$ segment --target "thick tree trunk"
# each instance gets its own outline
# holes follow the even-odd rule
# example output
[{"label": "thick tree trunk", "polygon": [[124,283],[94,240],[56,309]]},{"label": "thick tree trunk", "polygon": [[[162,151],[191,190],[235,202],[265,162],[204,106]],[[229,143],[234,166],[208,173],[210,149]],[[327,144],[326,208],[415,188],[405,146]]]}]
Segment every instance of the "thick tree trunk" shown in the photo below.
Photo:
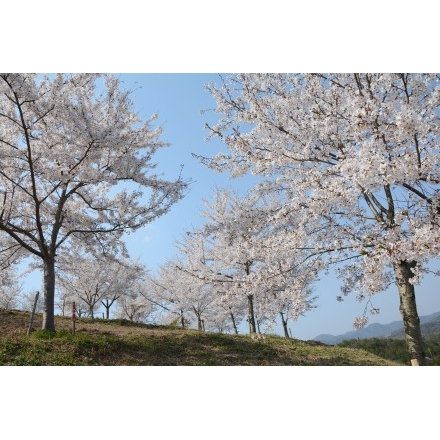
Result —
[{"label": "thick tree trunk", "polygon": [[51,259],[44,260],[43,277],[44,305],[42,329],[47,330],[51,332],[55,332],[54,314],[55,294],[55,263],[54,259],[50,258]]},{"label": "thick tree trunk", "polygon": [[416,306],[415,292],[414,285],[408,281],[414,276],[411,270],[416,266],[416,262],[412,261],[402,261],[394,264],[394,270],[400,298],[400,311],[402,315],[407,348],[411,361],[411,365],[425,365],[425,360],[422,336],[420,326],[420,322]]},{"label": "thick tree trunk", "polygon": [[253,295],[247,295],[248,301],[249,310],[248,308],[249,319],[250,331],[252,333],[257,333],[255,318],[253,304]]},{"label": "thick tree trunk", "polygon": [[282,312],[280,312],[281,319],[283,327],[284,332],[284,336],[287,338],[290,338],[287,325],[287,321],[284,318],[284,316]]}]

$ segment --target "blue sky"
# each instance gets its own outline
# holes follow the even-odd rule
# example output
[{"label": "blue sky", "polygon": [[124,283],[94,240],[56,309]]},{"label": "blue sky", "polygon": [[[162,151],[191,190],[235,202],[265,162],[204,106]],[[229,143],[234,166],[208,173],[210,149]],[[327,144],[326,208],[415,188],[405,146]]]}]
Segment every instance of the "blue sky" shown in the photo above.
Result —
[{"label": "blue sky", "polygon": [[[180,165],[183,164],[183,178],[190,178],[194,181],[187,196],[172,208],[169,213],[133,234],[127,236],[127,244],[132,258],[138,258],[152,271],[176,254],[174,243],[186,231],[201,224],[200,211],[203,205],[201,200],[210,198],[215,186],[237,188],[243,192],[255,183],[255,177],[251,177],[231,180],[227,174],[220,175],[210,170],[192,157],[192,153],[210,156],[224,147],[219,140],[206,142],[207,131],[204,127],[206,121],[210,123],[216,120],[215,112],[206,112],[202,115],[201,110],[213,109],[215,104],[213,98],[203,87],[209,82],[219,80],[218,74],[211,73],[181,74],[175,73],[169,74],[120,74],[125,86],[129,88],[137,88],[134,97],[135,105],[143,117],[148,117],[154,113],[158,114],[157,124],[163,127],[162,139],[172,144],[157,154],[158,170],[162,171],[168,179],[176,177],[180,171]],[[362,314],[365,304],[357,302],[353,296],[348,296],[342,303],[336,302],[336,296],[340,294],[339,285],[335,277],[331,274],[322,277],[315,289],[315,294],[319,297],[316,303],[317,307],[289,326],[294,337],[301,339],[311,339],[321,333],[340,334],[352,330],[353,319]],[[386,292],[380,293],[373,298],[373,305],[381,309],[380,315],[370,317],[370,323],[375,322],[386,323],[400,320],[398,292],[394,285]],[[420,315],[425,315],[440,311],[440,298],[437,285],[439,281],[432,277],[427,277],[421,286],[417,287],[418,310]],[[275,332],[282,334],[281,328],[276,328]]]}]

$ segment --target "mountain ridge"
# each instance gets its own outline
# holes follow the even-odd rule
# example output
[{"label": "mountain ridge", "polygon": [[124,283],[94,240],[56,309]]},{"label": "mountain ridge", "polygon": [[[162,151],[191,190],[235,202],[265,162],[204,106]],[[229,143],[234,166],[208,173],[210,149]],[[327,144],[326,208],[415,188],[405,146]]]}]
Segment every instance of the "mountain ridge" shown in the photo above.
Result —
[{"label": "mountain ridge", "polygon": [[[379,337],[400,339],[404,338],[403,323],[402,321],[394,321],[387,324],[373,323],[363,328],[347,332],[339,335],[325,334],[320,334],[313,339],[313,341],[318,341],[330,345],[334,345],[345,340],[354,339],[366,339]],[[423,337],[436,333],[440,333],[440,312],[436,312],[430,315],[420,316],[421,329]]]}]

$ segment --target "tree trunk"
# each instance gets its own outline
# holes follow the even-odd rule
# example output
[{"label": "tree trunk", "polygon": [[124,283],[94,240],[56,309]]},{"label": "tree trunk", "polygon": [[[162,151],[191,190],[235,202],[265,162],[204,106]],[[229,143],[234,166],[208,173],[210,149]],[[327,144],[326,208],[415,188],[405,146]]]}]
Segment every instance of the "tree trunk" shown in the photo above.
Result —
[{"label": "tree trunk", "polygon": [[107,299],[105,302],[101,301],[101,302],[104,307],[106,311],[106,314],[105,315],[107,320],[109,320],[109,311],[112,304],[109,304],[109,302]]},{"label": "tree trunk", "polygon": [[53,258],[49,258],[43,262],[44,266],[43,271],[43,280],[44,302],[44,309],[43,314],[42,329],[47,330],[51,332],[55,332],[54,314],[55,296],[55,262]]},{"label": "tree trunk", "polygon": [[282,312],[280,312],[281,319],[283,327],[284,332],[284,336],[287,338],[290,338],[287,326],[287,320],[284,319],[284,316]]},{"label": "tree trunk", "polygon": [[414,286],[408,280],[414,276],[411,269],[416,267],[416,261],[402,261],[394,264],[394,270],[400,298],[400,309],[403,319],[404,329],[407,348],[411,361],[411,365],[425,365],[425,359],[423,347],[423,341],[420,326],[420,322],[416,306],[415,291]]},{"label": "tree trunk", "polygon": [[238,330],[236,324],[234,316],[232,312],[230,312],[231,320],[232,318],[233,327],[236,335],[237,333],[238,335]]},{"label": "tree trunk", "polygon": [[203,325],[201,317],[201,312],[200,314],[194,306],[193,305],[193,310],[197,318],[198,324],[198,330],[200,331],[204,331]]},{"label": "tree trunk", "polygon": [[249,310],[248,309],[249,318],[250,332],[253,333],[257,333],[253,304],[253,295],[248,295],[247,298],[248,298],[248,302]]},{"label": "tree trunk", "polygon": [[[100,301],[103,306],[104,306],[106,311],[105,315],[107,320],[111,319],[110,318],[110,314],[109,311],[115,300],[116,299],[109,300],[111,299],[105,298],[107,299],[103,300]],[[104,320],[104,316],[103,314],[103,318]],[[130,318],[129,318],[130,320],[132,319]]]}]

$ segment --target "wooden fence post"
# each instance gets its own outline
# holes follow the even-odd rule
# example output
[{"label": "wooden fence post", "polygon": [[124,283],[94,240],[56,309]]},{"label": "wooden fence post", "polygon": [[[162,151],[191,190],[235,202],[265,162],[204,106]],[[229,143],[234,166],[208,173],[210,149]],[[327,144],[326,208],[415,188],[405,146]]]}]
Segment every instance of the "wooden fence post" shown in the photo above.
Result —
[{"label": "wooden fence post", "polygon": [[27,335],[29,335],[32,329],[33,325],[34,318],[37,304],[39,296],[39,291],[37,291],[34,302],[31,317],[29,324],[28,330],[27,331]]}]

